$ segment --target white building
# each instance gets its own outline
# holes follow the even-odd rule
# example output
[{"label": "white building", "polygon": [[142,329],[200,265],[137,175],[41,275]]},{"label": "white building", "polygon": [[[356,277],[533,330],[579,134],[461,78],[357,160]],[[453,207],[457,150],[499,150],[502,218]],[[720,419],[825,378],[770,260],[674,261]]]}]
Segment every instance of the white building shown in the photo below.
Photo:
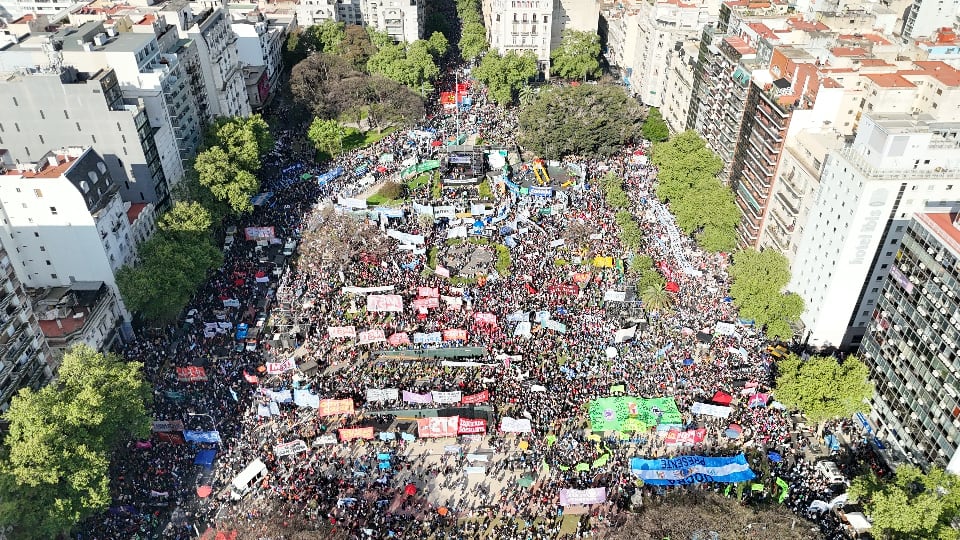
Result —
[{"label": "white building", "polygon": [[537,57],[540,71],[549,73],[553,25],[554,0],[488,0],[483,2],[484,16],[490,47],[503,55],[513,50],[519,54],[528,51],[533,52]]},{"label": "white building", "polygon": [[933,37],[939,28],[952,25],[960,12],[960,0],[913,0],[904,19],[902,35],[913,40],[919,40]]},{"label": "white building", "polygon": [[852,146],[829,154],[823,168],[818,191],[797,251],[789,289],[798,293],[805,301],[805,310],[801,318],[804,328],[804,337],[810,345],[847,347],[859,345],[875,306],[880,287],[896,254],[902,234],[914,213],[948,211],[960,200],[960,141],[956,123],[938,124],[926,115],[889,114],[876,117],[864,116]]},{"label": "white building", "polygon": [[666,72],[664,78],[664,88],[660,110],[662,116],[672,132],[677,133],[685,130],[690,108],[695,69],[699,51],[699,39],[692,39],[682,43],[679,48],[675,47],[666,58]]},{"label": "white building", "polygon": [[237,50],[240,61],[244,68],[263,68],[261,77],[265,77],[266,89],[266,95],[261,95],[260,88],[263,83],[259,77],[256,82],[258,86],[258,92],[255,97],[259,103],[255,105],[251,99],[252,108],[257,108],[267,101],[271,93],[277,89],[282,68],[282,52],[287,34],[286,25],[278,24],[264,16],[261,12],[255,10],[244,14],[231,11],[233,18],[231,29],[237,37]]},{"label": "white building", "polygon": [[299,25],[308,26],[319,24],[329,20],[346,24],[368,26],[389,35],[395,41],[411,42],[424,37],[425,8],[426,0],[301,0],[295,8]]}]

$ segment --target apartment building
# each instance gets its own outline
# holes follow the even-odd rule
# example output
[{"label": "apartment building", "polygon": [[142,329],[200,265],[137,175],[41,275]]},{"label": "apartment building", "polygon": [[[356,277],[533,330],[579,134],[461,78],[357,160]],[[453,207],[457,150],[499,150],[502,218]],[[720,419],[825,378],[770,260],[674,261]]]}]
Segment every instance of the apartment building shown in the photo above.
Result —
[{"label": "apartment building", "polygon": [[699,38],[687,40],[674,45],[666,60],[666,71],[664,85],[663,100],[659,111],[672,132],[677,133],[685,131],[692,99],[695,73],[699,51]]},{"label": "apartment building", "polygon": [[931,38],[941,28],[946,24],[953,24],[960,13],[960,0],[913,0],[905,15],[901,34],[905,38],[912,40],[919,40]]},{"label": "apartment building", "polygon": [[297,5],[296,14],[298,23],[304,26],[320,24],[329,20],[346,24],[368,26],[389,35],[395,41],[411,42],[424,37],[425,8],[426,0],[302,0]]},{"label": "apartment building", "polygon": [[596,33],[598,31],[600,7],[598,0],[483,0],[482,9],[490,47],[502,54],[512,51],[519,53],[530,51],[537,56],[539,70],[549,78],[551,52],[560,46],[564,30],[572,30]]},{"label": "apartment building", "polygon": [[877,436],[913,463],[923,467],[938,466],[960,475],[960,351],[960,234],[956,211],[949,213],[916,213],[906,225],[895,257],[882,281],[881,290],[859,353],[867,364],[876,387],[871,416],[878,428]]},{"label": "apartment building", "polygon": [[[267,102],[274,91],[278,89],[279,81],[282,70],[282,53],[288,31],[289,24],[269,18],[258,10],[242,13],[231,10],[232,21],[231,28],[237,39],[237,51],[247,79],[248,96],[252,109],[260,109]],[[250,94],[250,82],[256,83],[255,94]],[[253,73],[253,82],[248,78]]]},{"label": "apartment building", "polygon": [[903,234],[914,214],[950,211],[960,197],[960,130],[955,122],[939,122],[930,115],[902,113],[872,115],[868,113],[863,116],[852,144],[829,153],[823,167],[817,193],[798,247],[788,288],[805,300],[805,310],[801,317],[804,341],[815,347],[832,346],[846,348],[859,346],[875,309],[882,283],[895,259]]}]

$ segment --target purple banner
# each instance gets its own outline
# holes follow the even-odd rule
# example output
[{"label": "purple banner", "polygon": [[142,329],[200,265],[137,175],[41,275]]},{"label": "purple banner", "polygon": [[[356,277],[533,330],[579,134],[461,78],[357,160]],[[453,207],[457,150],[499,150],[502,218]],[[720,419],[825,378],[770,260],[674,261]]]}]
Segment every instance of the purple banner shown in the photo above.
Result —
[{"label": "purple banner", "polygon": [[429,404],[433,402],[431,393],[421,394],[414,393],[406,391],[403,391],[402,395],[402,399],[404,402],[413,403]]},{"label": "purple banner", "polygon": [[890,276],[909,294],[911,294],[913,290],[913,284],[902,272],[899,268],[892,264],[890,271]]},{"label": "purple banner", "polygon": [[573,489],[561,489],[559,492],[560,506],[583,505],[602,503],[606,501],[606,487],[579,490]]}]

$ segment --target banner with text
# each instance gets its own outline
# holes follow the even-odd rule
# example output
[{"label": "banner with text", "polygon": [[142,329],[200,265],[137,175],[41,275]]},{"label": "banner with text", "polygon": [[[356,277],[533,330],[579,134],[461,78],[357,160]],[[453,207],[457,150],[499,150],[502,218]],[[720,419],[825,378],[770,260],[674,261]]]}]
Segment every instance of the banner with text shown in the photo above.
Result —
[{"label": "banner with text", "polygon": [[457,415],[450,417],[433,417],[417,419],[418,429],[418,437],[424,438],[457,437],[459,418]]},{"label": "banner with text", "polygon": [[574,489],[563,489],[559,490],[559,501],[561,506],[585,505],[602,503],[606,501],[606,487],[583,489],[582,490]]},{"label": "banner with text", "polygon": [[751,480],[757,477],[750,468],[743,453],[736,456],[729,457],[681,456],[670,459],[655,459],[651,460],[639,458],[630,459],[630,466],[632,473],[649,485],[684,485],[707,482],[737,483]]},{"label": "banner with text", "polygon": [[318,412],[318,416],[330,416],[344,414],[354,414],[354,405],[352,399],[342,399],[338,400],[334,399],[323,399],[319,401]]}]

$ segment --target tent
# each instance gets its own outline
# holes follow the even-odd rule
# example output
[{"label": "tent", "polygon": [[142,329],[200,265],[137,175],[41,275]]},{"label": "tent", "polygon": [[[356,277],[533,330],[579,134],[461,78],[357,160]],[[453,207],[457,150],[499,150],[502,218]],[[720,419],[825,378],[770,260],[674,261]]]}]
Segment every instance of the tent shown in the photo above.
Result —
[{"label": "tent", "polygon": [[200,465],[206,467],[210,467],[216,455],[216,450],[210,449],[205,450],[201,450],[195,458],[194,463],[196,465]]},{"label": "tent", "polygon": [[722,391],[717,391],[710,400],[719,405],[725,406],[729,406],[732,401],[732,396]]}]

